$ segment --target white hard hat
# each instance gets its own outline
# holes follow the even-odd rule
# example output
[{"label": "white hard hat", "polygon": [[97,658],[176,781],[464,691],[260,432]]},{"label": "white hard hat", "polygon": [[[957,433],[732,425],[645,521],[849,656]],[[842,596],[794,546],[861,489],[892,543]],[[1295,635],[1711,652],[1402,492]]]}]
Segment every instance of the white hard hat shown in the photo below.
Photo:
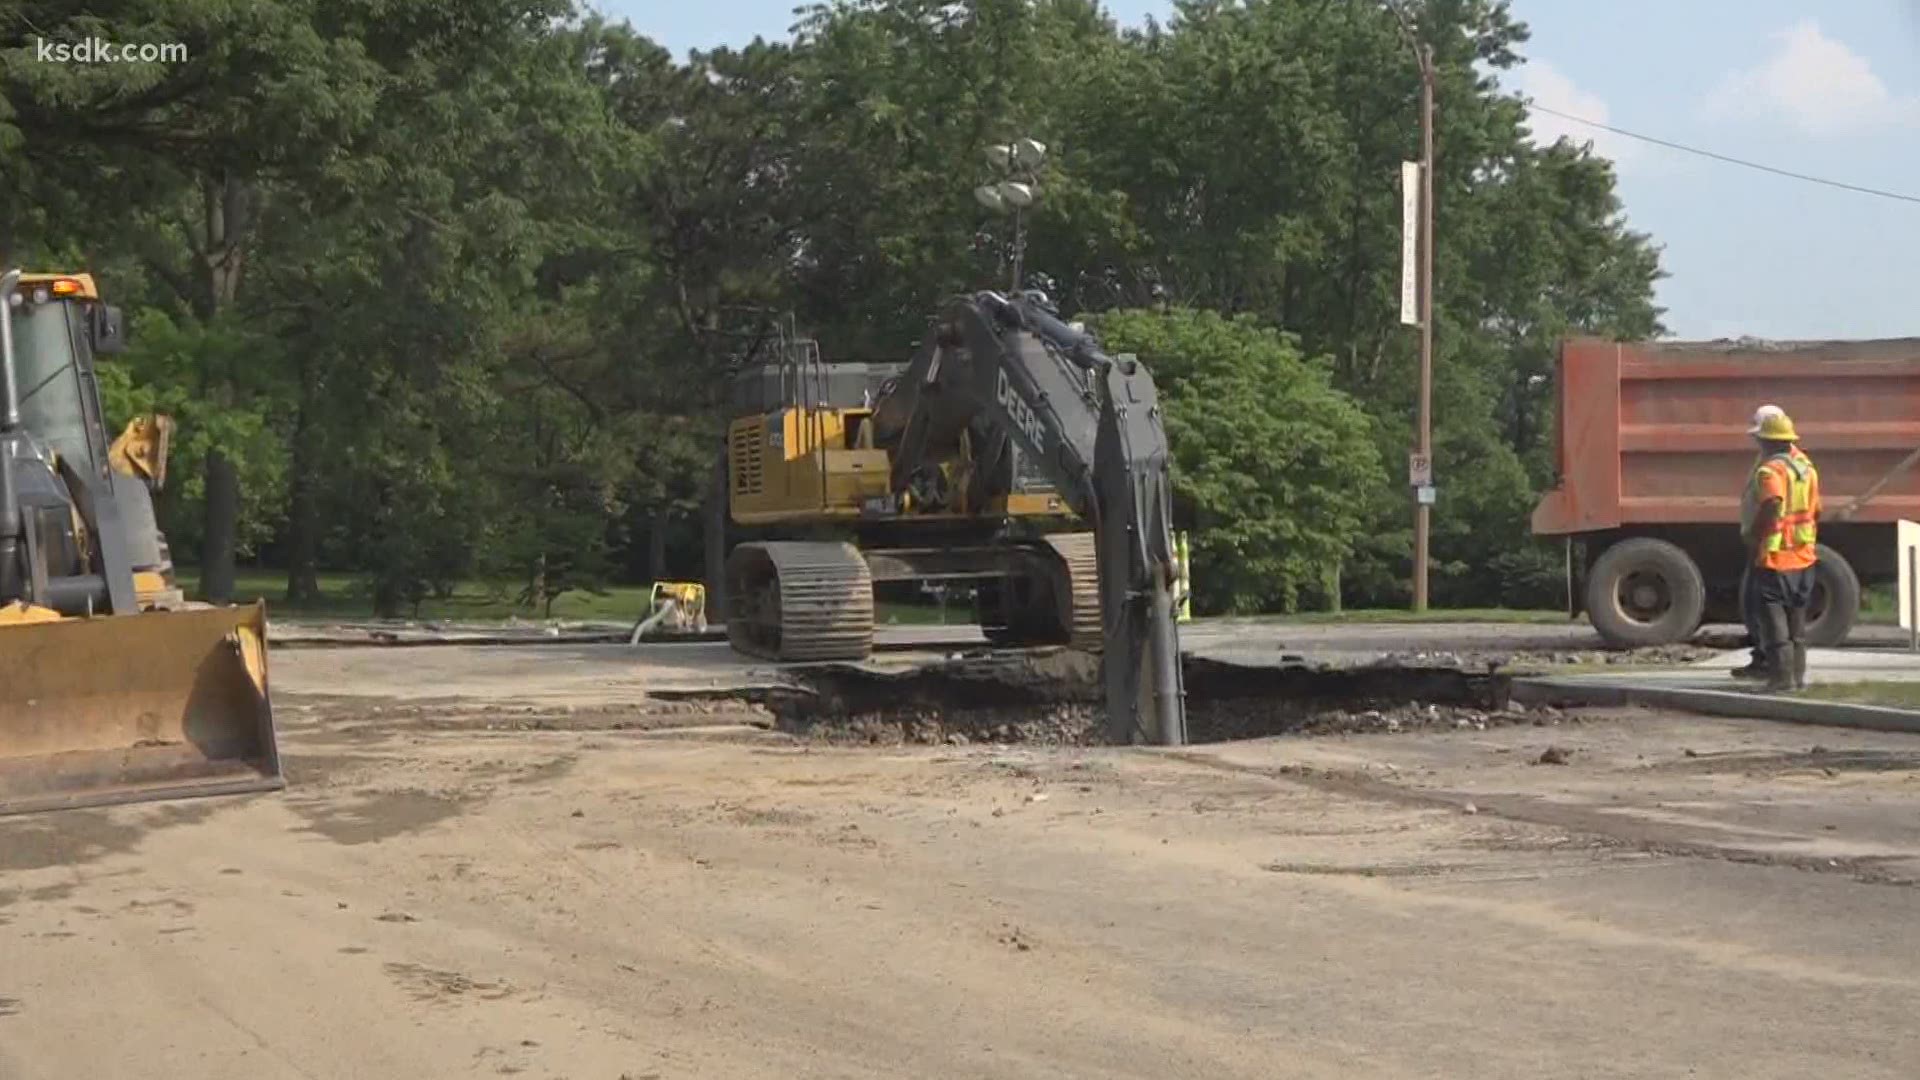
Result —
[{"label": "white hard hat", "polygon": [[1780,407],[1773,404],[1763,404],[1754,413],[1747,434],[1756,436],[1767,419],[1784,416],[1786,412]]}]

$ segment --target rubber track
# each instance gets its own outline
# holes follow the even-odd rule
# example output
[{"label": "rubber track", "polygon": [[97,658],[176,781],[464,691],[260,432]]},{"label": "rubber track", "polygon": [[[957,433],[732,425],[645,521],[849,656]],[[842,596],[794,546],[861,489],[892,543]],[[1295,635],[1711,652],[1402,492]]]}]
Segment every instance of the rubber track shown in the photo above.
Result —
[{"label": "rubber track", "polygon": [[1060,533],[1048,535],[1045,539],[1064,565],[1071,594],[1071,621],[1069,647],[1089,652],[1100,652],[1104,639],[1099,601],[1098,566],[1094,533]]},{"label": "rubber track", "polygon": [[740,545],[735,551],[756,549],[764,553],[774,569],[780,596],[780,647],[776,650],[765,649],[736,631],[735,620],[728,619],[730,640],[735,650],[758,658],[783,662],[860,661],[871,656],[874,630],[874,593],[867,561],[854,546],[843,543],[779,541]]}]

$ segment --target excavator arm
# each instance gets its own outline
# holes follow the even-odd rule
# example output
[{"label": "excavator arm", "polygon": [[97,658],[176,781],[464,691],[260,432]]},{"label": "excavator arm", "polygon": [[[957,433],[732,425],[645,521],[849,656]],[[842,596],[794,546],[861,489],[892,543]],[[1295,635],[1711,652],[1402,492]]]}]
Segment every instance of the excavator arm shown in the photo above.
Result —
[{"label": "excavator arm", "polygon": [[880,438],[894,444],[892,485],[898,492],[924,463],[928,446],[946,445],[964,426],[985,434],[974,482],[986,482],[1011,443],[1037,464],[1072,509],[1094,527],[1104,641],[1103,678],[1110,738],[1178,745],[1185,742],[1184,700],[1174,608],[1175,568],[1168,447],[1154,383],[1145,367],[1130,357],[1109,357],[1091,336],[1063,323],[1033,295],[1010,298],[986,291],[956,299],[945,308],[893,392],[877,404],[874,423]]}]

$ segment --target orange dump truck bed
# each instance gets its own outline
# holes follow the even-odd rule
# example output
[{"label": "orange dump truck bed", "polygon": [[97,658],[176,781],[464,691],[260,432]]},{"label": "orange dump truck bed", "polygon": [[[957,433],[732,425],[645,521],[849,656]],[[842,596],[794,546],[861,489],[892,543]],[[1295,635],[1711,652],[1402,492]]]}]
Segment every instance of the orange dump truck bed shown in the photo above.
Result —
[{"label": "orange dump truck bed", "polygon": [[[1738,578],[1744,564],[1737,536],[1741,491],[1756,453],[1745,431],[1757,406],[1774,403],[1788,411],[1820,473],[1826,512],[1821,534],[1833,557],[1870,584],[1894,575],[1893,522],[1920,517],[1920,339],[1811,342],[1620,343],[1578,338],[1563,344],[1558,370],[1557,486],[1543,496],[1532,516],[1536,535],[1578,537],[1586,548],[1584,604],[1604,634],[1623,643],[1672,638],[1675,618],[1635,636],[1617,625],[1660,608],[1611,595],[1593,577],[1605,554],[1625,539],[1645,541],[1635,547],[1659,557],[1658,543],[1685,553],[1701,583],[1701,617],[1737,617]],[[1638,558],[1639,583],[1663,585],[1684,614],[1690,605],[1693,583],[1684,572],[1647,575],[1647,558]],[[1669,572],[1678,565],[1666,551]]]}]

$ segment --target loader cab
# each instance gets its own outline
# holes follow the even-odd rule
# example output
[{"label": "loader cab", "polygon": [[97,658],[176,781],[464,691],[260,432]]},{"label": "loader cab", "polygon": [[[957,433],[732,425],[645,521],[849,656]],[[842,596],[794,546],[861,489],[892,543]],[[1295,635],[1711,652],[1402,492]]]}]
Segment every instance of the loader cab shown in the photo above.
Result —
[{"label": "loader cab", "polygon": [[93,370],[95,356],[119,353],[125,348],[125,324],[119,309],[102,304],[90,275],[26,275],[10,297],[20,410],[23,426],[40,437],[64,459],[99,475],[107,469],[109,442]]}]

